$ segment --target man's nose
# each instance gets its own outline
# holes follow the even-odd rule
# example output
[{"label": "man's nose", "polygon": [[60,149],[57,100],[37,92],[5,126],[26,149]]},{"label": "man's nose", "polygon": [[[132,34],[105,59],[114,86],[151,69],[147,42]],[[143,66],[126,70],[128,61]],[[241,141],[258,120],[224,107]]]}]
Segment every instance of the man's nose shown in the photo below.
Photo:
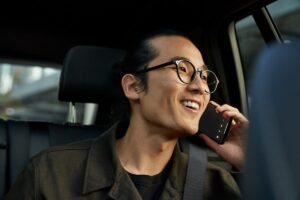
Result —
[{"label": "man's nose", "polygon": [[193,91],[194,93],[207,94],[206,89],[207,91],[207,85],[201,80],[200,76],[199,71],[197,71],[195,79],[188,85],[189,89]]}]

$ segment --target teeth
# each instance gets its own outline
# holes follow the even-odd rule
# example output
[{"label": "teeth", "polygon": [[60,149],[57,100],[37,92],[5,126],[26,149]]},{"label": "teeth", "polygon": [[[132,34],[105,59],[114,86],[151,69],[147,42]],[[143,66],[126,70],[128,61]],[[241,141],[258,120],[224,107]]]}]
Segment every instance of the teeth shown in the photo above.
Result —
[{"label": "teeth", "polygon": [[183,101],[183,105],[190,108],[195,109],[199,109],[199,107],[198,103],[191,101]]}]

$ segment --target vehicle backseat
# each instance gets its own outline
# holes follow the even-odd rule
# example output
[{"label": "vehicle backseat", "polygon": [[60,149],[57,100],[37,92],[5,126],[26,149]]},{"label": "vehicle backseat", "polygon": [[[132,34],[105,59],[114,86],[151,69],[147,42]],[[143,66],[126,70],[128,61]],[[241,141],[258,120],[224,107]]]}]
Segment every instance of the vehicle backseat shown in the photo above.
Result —
[{"label": "vehicle backseat", "polygon": [[7,139],[7,133],[5,123],[4,121],[0,119],[0,196],[1,194],[0,199],[5,190],[5,177],[7,166],[7,146],[8,148]]},{"label": "vehicle backseat", "polygon": [[37,122],[15,121],[10,120],[6,122],[8,137],[8,145],[7,149],[8,153],[8,158],[6,174],[7,177],[6,182],[8,187],[10,187],[20,173],[25,167],[30,158],[38,153],[43,150],[51,146],[54,146],[72,142],[89,138],[93,138],[99,135],[103,131],[105,130],[106,126],[87,126],[72,124],[57,124],[45,122]]},{"label": "vehicle backseat", "polygon": [[[106,123],[110,120],[104,120],[100,125],[83,125],[76,123],[64,123],[60,124],[48,122],[28,121],[0,120],[0,199],[9,189],[32,156],[49,147],[95,137],[102,133],[110,124]],[[58,97],[60,101],[70,102],[91,103],[100,103],[108,106],[113,97],[112,92],[112,68],[113,64],[120,61],[124,55],[124,51],[115,49],[85,46],[80,46],[74,48],[69,51],[65,59],[59,86],[59,93]],[[110,110],[105,108],[105,112],[98,111],[103,119],[108,118],[109,113],[106,111]]]}]

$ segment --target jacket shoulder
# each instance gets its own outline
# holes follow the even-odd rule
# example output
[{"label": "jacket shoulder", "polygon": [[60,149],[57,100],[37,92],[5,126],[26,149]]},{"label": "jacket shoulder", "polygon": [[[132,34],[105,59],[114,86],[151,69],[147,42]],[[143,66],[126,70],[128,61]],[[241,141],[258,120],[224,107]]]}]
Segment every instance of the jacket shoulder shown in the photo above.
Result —
[{"label": "jacket shoulder", "polygon": [[72,158],[76,159],[76,156],[78,160],[81,157],[86,157],[94,141],[93,139],[88,139],[90,140],[85,140],[66,144],[57,146],[54,146],[44,150],[39,153],[31,158],[31,163],[32,161],[33,165],[38,165],[42,163],[43,161],[48,160],[46,161],[53,160],[60,160],[64,162],[66,162],[66,160],[72,160]]}]

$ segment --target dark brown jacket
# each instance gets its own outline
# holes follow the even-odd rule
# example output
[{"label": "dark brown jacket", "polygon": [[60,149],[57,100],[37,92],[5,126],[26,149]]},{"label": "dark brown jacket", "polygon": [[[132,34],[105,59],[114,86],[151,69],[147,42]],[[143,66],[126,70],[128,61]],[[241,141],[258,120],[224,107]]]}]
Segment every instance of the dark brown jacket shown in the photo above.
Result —
[{"label": "dark brown jacket", "polygon": [[[38,199],[63,200],[80,200],[125,199],[133,200],[137,199],[141,199],[138,192],[127,173],[121,166],[116,154],[115,149],[116,136],[118,125],[115,125],[95,140],[89,140],[71,144],[51,148],[32,158],[27,167],[18,178],[5,199],[21,200]],[[208,162],[207,167],[204,194],[204,199],[240,199],[239,189],[231,176],[227,171]],[[182,151],[180,144],[177,144],[172,158],[172,168],[166,183],[160,199],[182,199],[184,185],[186,174],[188,155]]]}]

